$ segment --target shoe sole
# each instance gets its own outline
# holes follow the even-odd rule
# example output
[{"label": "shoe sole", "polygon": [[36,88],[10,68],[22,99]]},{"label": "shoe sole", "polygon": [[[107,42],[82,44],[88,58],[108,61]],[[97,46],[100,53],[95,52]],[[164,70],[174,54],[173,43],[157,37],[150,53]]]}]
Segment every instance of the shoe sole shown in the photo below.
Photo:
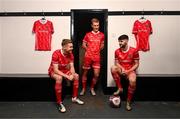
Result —
[{"label": "shoe sole", "polygon": [[81,94],[80,92],[80,96],[84,96],[85,94],[86,93]]},{"label": "shoe sole", "polygon": [[60,111],[61,113],[65,113],[67,111]]},{"label": "shoe sole", "polygon": [[131,111],[132,109],[133,108],[129,109],[126,108],[127,111]]},{"label": "shoe sole", "polygon": [[71,102],[81,105],[85,104],[83,103],[73,102],[73,101]]},{"label": "shoe sole", "polygon": [[65,111],[62,111],[58,109],[60,111],[58,112],[65,113],[66,112],[66,108]]}]

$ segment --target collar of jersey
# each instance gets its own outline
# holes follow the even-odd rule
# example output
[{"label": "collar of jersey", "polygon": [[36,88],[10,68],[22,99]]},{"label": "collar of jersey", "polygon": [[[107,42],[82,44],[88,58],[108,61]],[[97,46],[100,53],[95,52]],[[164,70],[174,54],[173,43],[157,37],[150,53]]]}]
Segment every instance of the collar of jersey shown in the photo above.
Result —
[{"label": "collar of jersey", "polygon": [[92,32],[93,34],[98,34],[99,32],[99,31],[96,33],[93,31]]},{"label": "collar of jersey", "polygon": [[126,51],[124,51],[121,49],[122,52],[125,53],[129,51],[129,45]]}]

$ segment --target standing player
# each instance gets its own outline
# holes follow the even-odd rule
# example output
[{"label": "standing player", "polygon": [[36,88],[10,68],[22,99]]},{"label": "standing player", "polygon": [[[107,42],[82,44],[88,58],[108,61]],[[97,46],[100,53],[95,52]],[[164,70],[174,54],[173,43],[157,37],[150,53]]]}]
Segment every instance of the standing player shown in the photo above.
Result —
[{"label": "standing player", "polygon": [[51,64],[48,71],[49,71],[49,74],[52,79],[55,79],[56,83],[55,84],[55,90],[58,107],[59,111],[61,112],[65,112],[66,110],[65,106],[63,105],[61,96],[62,94],[62,80],[65,79],[71,81],[73,81],[73,93],[72,102],[74,102],[78,104],[84,104],[84,102],[77,98],[78,94],[79,78],[78,74],[76,73],[75,72],[73,61],[74,61],[74,57],[72,53],[73,47],[72,41],[68,39],[63,39],[62,44],[62,49],[55,50],[52,56],[52,59]]},{"label": "standing player", "polygon": [[123,92],[123,89],[121,83],[121,76],[125,76],[129,81],[128,90],[127,99],[126,108],[129,112],[132,109],[131,104],[132,99],[134,92],[136,88],[136,74],[135,70],[138,68],[139,64],[139,55],[137,50],[136,49],[129,46],[128,45],[128,41],[129,39],[127,35],[121,35],[118,39],[120,48],[118,48],[115,52],[115,66],[114,64],[111,68],[111,72],[116,84],[118,88],[118,89],[115,93],[114,91],[114,95],[118,95]]},{"label": "standing player", "polygon": [[82,83],[82,90],[80,94],[80,95],[84,95],[86,90],[87,75],[88,71],[91,67],[92,66],[94,73],[93,80],[92,78],[90,89],[92,95],[95,96],[96,94],[94,90],[94,87],[97,82],[100,72],[100,52],[104,47],[104,35],[103,33],[99,31],[100,23],[99,25],[99,20],[97,18],[93,18],[91,21],[91,23],[92,31],[87,33],[86,34],[83,40],[83,44],[82,46],[85,50],[84,62],[83,66]]}]

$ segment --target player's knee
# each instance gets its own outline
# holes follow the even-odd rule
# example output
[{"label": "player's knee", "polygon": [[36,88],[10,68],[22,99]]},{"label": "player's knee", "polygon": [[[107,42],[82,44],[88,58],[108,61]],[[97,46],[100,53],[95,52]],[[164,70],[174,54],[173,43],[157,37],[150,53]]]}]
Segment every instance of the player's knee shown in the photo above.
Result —
[{"label": "player's knee", "polygon": [[97,78],[99,77],[99,73],[94,73],[94,77]]},{"label": "player's knee", "polygon": [[116,73],[117,71],[117,66],[113,65],[112,67],[111,65],[111,71],[112,73]]},{"label": "player's knee", "polygon": [[86,76],[88,72],[88,69],[83,69],[83,74],[81,75]]},{"label": "player's knee", "polygon": [[130,79],[129,82],[130,85],[132,86],[136,86],[136,80],[134,79]]},{"label": "player's knee", "polygon": [[57,84],[58,83],[62,83],[63,78],[61,77],[63,76],[58,76],[55,78]]},{"label": "player's knee", "polygon": [[74,75],[74,79],[77,80],[79,80],[79,75],[75,73]]}]

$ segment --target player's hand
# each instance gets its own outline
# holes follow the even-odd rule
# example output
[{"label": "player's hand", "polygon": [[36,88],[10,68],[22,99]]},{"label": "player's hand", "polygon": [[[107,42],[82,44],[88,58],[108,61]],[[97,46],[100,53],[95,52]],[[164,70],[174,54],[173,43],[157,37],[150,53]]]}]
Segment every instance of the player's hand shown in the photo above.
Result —
[{"label": "player's hand", "polygon": [[122,69],[122,73],[121,71],[122,75],[124,75],[126,74],[126,71],[123,67]]},{"label": "player's hand", "polygon": [[68,79],[72,81],[74,78],[74,76],[73,75],[69,75]]},{"label": "player's hand", "polygon": [[122,76],[126,76],[126,73],[124,72],[121,73]]},{"label": "player's hand", "polygon": [[125,74],[127,75],[132,71],[129,70],[125,70]]}]

